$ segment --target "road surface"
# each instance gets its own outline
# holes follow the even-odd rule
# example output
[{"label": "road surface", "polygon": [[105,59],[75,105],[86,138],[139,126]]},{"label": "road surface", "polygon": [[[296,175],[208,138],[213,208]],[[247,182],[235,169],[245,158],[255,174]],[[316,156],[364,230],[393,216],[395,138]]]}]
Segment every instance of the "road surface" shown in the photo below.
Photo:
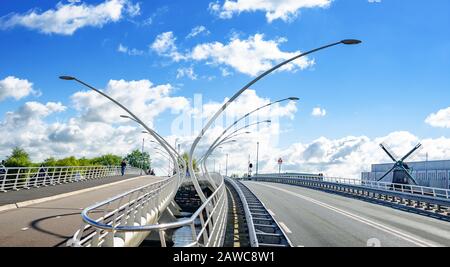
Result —
[{"label": "road surface", "polygon": [[324,192],[289,185],[257,182],[244,182],[260,200],[264,203],[287,234],[294,246],[315,247],[361,247],[365,246],[404,247],[450,246],[450,223],[428,217],[358,200]]},{"label": "road surface", "polygon": [[2,212],[0,212],[0,246],[17,246],[36,247],[63,246],[68,239],[81,227],[82,221],[80,213],[85,208],[95,203],[136,188],[162,180],[163,178],[147,176],[143,176],[126,180],[118,184],[117,183],[109,184],[99,189],[38,204]]}]

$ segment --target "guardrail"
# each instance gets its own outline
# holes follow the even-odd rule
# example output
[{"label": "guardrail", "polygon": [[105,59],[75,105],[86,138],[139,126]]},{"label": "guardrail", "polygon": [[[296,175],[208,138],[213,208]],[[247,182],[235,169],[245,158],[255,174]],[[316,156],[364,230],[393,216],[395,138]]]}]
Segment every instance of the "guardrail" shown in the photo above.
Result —
[{"label": "guardrail", "polygon": [[[51,186],[60,184],[77,182],[108,177],[121,175],[121,167],[117,166],[68,166],[64,167],[34,167],[12,168],[0,168],[0,192],[5,192],[13,190],[17,191],[23,189],[37,188],[43,186]],[[140,174],[142,170],[132,167],[128,167],[126,170],[126,174]]]},{"label": "guardrail", "polygon": [[[214,173],[215,179],[221,179],[220,185],[195,213],[189,218],[170,223],[158,224],[158,220],[161,214],[169,205],[177,191],[179,185],[175,176],[162,181],[127,192],[87,208],[81,213],[84,223],[81,228],[67,244],[69,246],[99,247],[126,246],[137,246],[153,231],[158,231],[162,248],[167,246],[165,231],[186,226],[190,226],[192,239],[185,244],[186,247],[199,247],[222,246],[224,238],[228,207],[224,181],[220,175]],[[197,222],[201,222],[198,228]]]},{"label": "guardrail", "polygon": [[382,182],[364,181],[353,179],[326,177],[313,177],[307,178],[301,175],[282,175],[278,176],[270,175],[258,175],[260,176],[248,178],[247,180],[280,183],[317,189],[334,192],[337,192],[349,195],[373,199],[380,201],[400,204],[424,212],[435,215],[442,219],[450,219],[450,190],[412,185],[397,184]]},{"label": "guardrail", "polygon": [[286,234],[274,218],[268,211],[264,204],[244,185],[240,182],[232,179],[226,178],[227,183],[233,187],[237,193],[243,205],[248,231],[250,243],[251,247],[292,247],[292,244]]}]

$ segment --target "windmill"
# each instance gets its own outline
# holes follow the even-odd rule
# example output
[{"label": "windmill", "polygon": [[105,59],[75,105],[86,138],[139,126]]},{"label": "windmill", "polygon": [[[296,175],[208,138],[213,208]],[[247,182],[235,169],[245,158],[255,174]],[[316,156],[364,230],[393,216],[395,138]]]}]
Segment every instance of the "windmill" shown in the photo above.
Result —
[{"label": "windmill", "polygon": [[404,161],[419,149],[423,146],[419,142],[419,144],[415,146],[412,150],[399,160],[397,160],[398,157],[388,149],[388,147],[384,144],[380,144],[380,146],[388,155],[395,163],[393,167],[381,177],[378,181],[380,181],[392,172],[393,172],[393,176],[392,183],[397,184],[410,184],[410,180],[414,185],[418,185],[416,181],[412,176],[410,172],[410,167]]}]

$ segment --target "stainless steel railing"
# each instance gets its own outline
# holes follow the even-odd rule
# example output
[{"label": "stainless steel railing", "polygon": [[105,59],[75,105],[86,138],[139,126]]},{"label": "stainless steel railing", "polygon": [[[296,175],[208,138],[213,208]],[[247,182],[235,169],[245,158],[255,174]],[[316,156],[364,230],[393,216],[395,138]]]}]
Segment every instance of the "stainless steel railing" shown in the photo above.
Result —
[{"label": "stainless steel railing", "polygon": [[399,192],[438,198],[450,199],[450,190],[440,188],[436,188],[414,185],[397,184],[385,182],[369,181],[364,181],[356,179],[347,178],[331,177],[312,176],[285,174],[278,175],[272,174],[266,175],[262,174],[252,178],[255,179],[261,178],[284,179],[300,179],[308,181],[318,181],[339,184],[357,186],[374,189],[380,190],[391,191],[395,191]]},{"label": "stainless steel railing", "polygon": [[[161,214],[169,205],[177,191],[178,187],[176,176],[166,180],[135,189],[89,207],[82,212],[83,224],[81,228],[68,243],[69,246],[83,246],[88,247],[107,246],[137,246],[153,231],[159,232],[161,246],[167,247],[165,231],[185,226],[189,226],[191,230],[191,240],[186,242],[185,246],[189,247],[198,246],[219,246],[223,243],[225,230],[228,205],[224,182],[220,175],[213,173],[215,179],[222,179],[220,185],[195,213],[189,218],[170,223],[159,224],[158,221]],[[196,222],[200,222],[200,228],[196,227]]]},{"label": "stainless steel railing", "polygon": [[[0,192],[5,192],[9,191],[42,187],[43,186],[51,186],[60,184],[77,182],[89,180],[109,177],[121,175],[121,167],[117,166],[66,166],[64,167],[31,167],[9,168],[0,168]],[[126,167],[126,174],[139,174],[142,172],[140,169],[132,167]]]}]

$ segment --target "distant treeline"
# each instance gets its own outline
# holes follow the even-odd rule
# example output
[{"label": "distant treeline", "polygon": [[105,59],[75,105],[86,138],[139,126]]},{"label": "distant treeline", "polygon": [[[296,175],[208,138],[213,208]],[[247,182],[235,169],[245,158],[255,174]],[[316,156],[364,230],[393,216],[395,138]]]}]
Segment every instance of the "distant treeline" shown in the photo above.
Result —
[{"label": "distant treeline", "polygon": [[122,160],[126,159],[129,165],[136,167],[140,167],[144,166],[144,169],[149,169],[151,165],[150,155],[144,151],[144,154],[138,150],[133,151],[125,157],[109,154],[93,158],[84,158],[86,157],[78,158],[72,156],[60,159],[56,159],[52,157],[48,158],[42,162],[32,162],[28,153],[23,149],[19,147],[15,147],[9,157],[2,163],[7,167],[38,167],[43,165],[48,167],[71,166],[119,166]]}]

